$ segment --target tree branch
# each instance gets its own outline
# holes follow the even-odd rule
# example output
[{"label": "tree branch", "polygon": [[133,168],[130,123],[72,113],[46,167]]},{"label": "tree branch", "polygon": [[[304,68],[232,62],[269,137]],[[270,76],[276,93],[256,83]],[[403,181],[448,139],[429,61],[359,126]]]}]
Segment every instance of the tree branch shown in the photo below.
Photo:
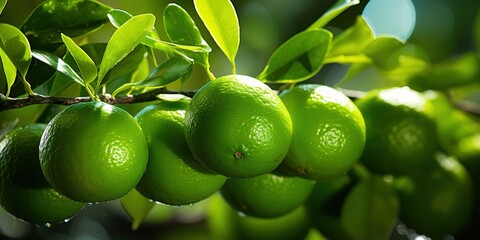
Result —
[{"label": "tree branch", "polygon": [[[77,97],[73,98],[63,97],[47,96],[36,94],[23,98],[7,98],[2,95],[0,98],[0,112],[7,110],[20,108],[32,105],[39,104],[48,104],[71,105],[82,102],[88,102],[93,100],[89,97]],[[101,100],[110,104],[126,104],[152,101],[158,99],[156,95],[163,94],[182,94],[189,97],[193,97],[196,91],[181,91],[169,90],[165,88],[160,88],[147,92],[135,95],[122,96],[114,98],[110,94],[104,95],[100,95],[99,97]]]},{"label": "tree branch", "polygon": [[[82,102],[92,101],[91,97],[79,97],[71,98],[65,97],[45,96],[37,94],[23,98],[7,98],[0,93],[0,112],[11,109],[15,109],[37,104],[48,104],[71,105]],[[181,91],[171,90],[165,88],[161,88],[139,94],[115,97],[115,98],[108,94],[99,96],[101,100],[110,104],[127,104],[152,101],[157,100],[157,95],[162,94],[182,94],[189,97],[193,97],[196,92],[196,90]],[[476,116],[480,116],[480,106],[463,102],[454,102],[454,104],[458,109]],[[347,96],[352,99],[360,98],[365,95],[366,92],[346,89],[338,89]]]}]

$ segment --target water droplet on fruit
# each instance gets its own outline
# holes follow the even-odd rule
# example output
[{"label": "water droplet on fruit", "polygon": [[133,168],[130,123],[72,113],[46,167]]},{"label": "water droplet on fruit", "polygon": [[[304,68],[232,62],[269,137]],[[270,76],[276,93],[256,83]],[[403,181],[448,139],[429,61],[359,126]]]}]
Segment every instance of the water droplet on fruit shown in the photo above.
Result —
[{"label": "water droplet on fruit", "polygon": [[246,217],[246,214],[242,212],[238,212],[237,214],[241,217]]},{"label": "water droplet on fruit", "polygon": [[45,223],[44,226],[48,228],[49,228],[53,225],[50,223]]},{"label": "water droplet on fruit", "polygon": [[192,203],[191,203],[187,205],[189,206],[187,207],[191,208],[195,205]]}]

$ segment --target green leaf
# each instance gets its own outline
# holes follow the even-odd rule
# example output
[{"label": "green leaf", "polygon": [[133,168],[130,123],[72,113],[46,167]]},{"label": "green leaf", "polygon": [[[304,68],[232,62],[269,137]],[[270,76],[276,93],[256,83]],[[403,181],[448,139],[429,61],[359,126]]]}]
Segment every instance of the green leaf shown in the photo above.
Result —
[{"label": "green leaf", "polygon": [[79,68],[85,85],[90,83],[91,82],[96,78],[97,74],[97,69],[95,64],[91,58],[70,38],[67,36],[62,34],[62,38],[68,50],[73,57],[76,63]]},{"label": "green leaf", "polygon": [[132,227],[131,225],[132,230],[137,230],[145,218],[155,205],[155,203],[146,198],[137,191],[138,190],[133,189],[133,190],[123,197],[120,200],[122,206],[126,212],[132,219]]},{"label": "green leaf", "polygon": [[51,53],[39,50],[35,50],[33,51],[32,52],[32,56],[37,59],[45,63],[53,68],[59,72],[72,79],[79,84],[83,86],[85,86],[85,85],[81,77],[76,73],[74,69],[60,58],[57,56]]},{"label": "green leaf", "polygon": [[147,78],[143,80],[138,82],[130,83],[125,84],[116,90],[112,95],[114,96],[121,92],[129,90],[140,87],[142,88],[149,87],[161,87],[166,85],[188,74],[192,71],[192,63],[184,58],[178,57],[174,57],[169,59],[163,63],[153,70]]},{"label": "green leaf", "polygon": [[266,82],[290,83],[303,81],[310,78],[320,71],[324,63],[325,57],[329,50],[332,38],[332,34],[328,31],[321,29],[312,29],[300,33],[292,37],[278,48],[275,51],[270,58],[267,65],[257,78]]},{"label": "green leaf", "polygon": [[235,74],[235,58],[239,47],[240,39],[240,32],[238,19],[233,4],[228,0],[194,0],[195,9],[214,40],[227,57],[232,65],[232,70]]},{"label": "green leaf", "polygon": [[[134,16],[126,11],[119,9],[112,9],[107,15],[111,23],[117,28],[118,28],[125,23]],[[159,36],[157,32],[154,27],[145,35],[153,38],[159,39]]]},{"label": "green leaf", "polygon": [[209,50],[208,52],[193,52],[183,51],[187,56],[191,58],[196,62],[204,66],[208,69],[209,67],[208,57],[208,53],[211,50],[209,46],[206,42],[202,37],[200,32],[194,21],[188,13],[188,12],[178,5],[173,3],[171,3],[165,8],[163,18],[164,25],[165,31],[169,39],[176,44],[187,45],[199,46]]},{"label": "green leaf", "polygon": [[155,16],[151,14],[143,14],[131,18],[124,24],[115,31],[108,43],[100,65],[100,68],[98,74],[97,90],[107,72],[131,52],[142,40],[145,36],[152,28],[155,21]]},{"label": "green leaf", "polygon": [[97,1],[91,0],[65,0],[61,1],[55,0],[47,0],[37,7],[28,18],[21,28],[31,42],[33,46],[38,46],[49,43],[62,42],[60,33],[73,37],[80,36],[95,30],[108,21],[107,14],[111,8]]},{"label": "green leaf", "polygon": [[7,0],[0,0],[0,15],[3,11],[3,10],[5,7],[7,3]]},{"label": "green leaf", "polygon": [[397,219],[399,211],[399,201],[392,187],[379,176],[372,176],[357,183],[346,198],[341,211],[341,221],[345,229],[354,240],[382,240],[387,239],[393,228],[395,220]]},{"label": "green leaf", "polygon": [[443,62],[439,63],[419,72],[410,79],[409,86],[416,89],[421,90],[431,89],[434,90],[444,90],[476,83],[479,83],[480,75],[480,56],[476,53],[469,52],[454,58],[448,59]]},{"label": "green leaf", "polygon": [[360,3],[360,0],[339,0],[326,12],[317,20],[309,27],[309,29],[313,29],[318,28],[316,29],[322,28],[332,20],[340,14],[352,6],[356,5]]},{"label": "green leaf", "polygon": [[[339,35],[332,40],[332,46],[328,55],[328,58],[332,58],[342,56],[357,56],[363,53],[366,47],[374,40],[374,36],[371,30],[365,21],[362,17],[358,17],[355,24],[347,29]],[[330,60],[329,60],[329,62],[335,62]],[[351,59],[354,61],[356,59]]]},{"label": "green leaf", "polygon": [[0,23],[0,46],[6,54],[22,76],[25,77],[29,68],[30,63],[31,59],[31,54],[30,45],[27,39],[20,30],[13,26],[8,24]]},{"label": "green leaf", "polygon": [[4,73],[5,79],[6,77],[7,88],[5,96],[6,94],[7,98],[10,94],[11,87],[12,87],[15,81],[16,77],[16,67],[7,55],[3,50],[4,49],[0,48],[0,60],[2,64],[1,65],[1,69]]}]

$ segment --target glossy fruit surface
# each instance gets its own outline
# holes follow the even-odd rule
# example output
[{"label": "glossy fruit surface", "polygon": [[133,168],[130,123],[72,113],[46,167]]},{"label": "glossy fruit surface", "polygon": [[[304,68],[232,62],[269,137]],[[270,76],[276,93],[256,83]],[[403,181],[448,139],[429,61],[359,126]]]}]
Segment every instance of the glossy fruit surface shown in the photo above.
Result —
[{"label": "glossy fruit surface", "polygon": [[50,185],[45,179],[41,170],[38,155],[38,147],[41,136],[45,128],[45,124],[31,124],[16,129],[5,136],[0,142],[0,203],[3,208],[11,214],[18,218],[33,224],[49,224],[61,222],[68,220],[77,214],[85,205],[84,203],[76,202],[60,194],[54,189]]},{"label": "glossy fruit surface", "polygon": [[237,75],[229,75],[212,80],[199,89],[191,101],[185,117],[185,135],[189,148],[196,159],[213,171],[229,177],[250,177],[262,175],[275,169],[284,159],[291,141],[292,125],[289,113],[276,93],[259,80],[247,76]]},{"label": "glossy fruit surface", "polygon": [[123,196],[133,189],[140,180],[145,171],[148,160],[148,147],[146,139],[139,125],[129,113],[118,107],[102,102],[87,102],[69,106],[53,118],[47,126],[40,143],[40,159],[42,170],[48,182],[61,193],[74,200],[84,202],[99,202],[113,200]]}]

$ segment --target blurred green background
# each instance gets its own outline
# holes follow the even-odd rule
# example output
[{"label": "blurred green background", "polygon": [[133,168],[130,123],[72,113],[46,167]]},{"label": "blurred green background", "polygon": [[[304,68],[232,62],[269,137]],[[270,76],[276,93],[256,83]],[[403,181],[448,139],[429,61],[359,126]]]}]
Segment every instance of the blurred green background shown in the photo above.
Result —
[{"label": "blurred green background", "polygon": [[[124,212],[118,201],[99,204],[85,208],[77,217],[67,224],[56,225],[49,228],[30,225],[14,219],[2,211],[0,215],[0,239],[211,239],[210,231],[205,221],[204,216],[212,200],[210,199],[192,206],[176,207],[156,205],[153,211],[136,232],[130,229],[130,219]],[[336,1],[332,0],[298,0],[292,1],[270,0],[232,0],[238,14],[241,28],[241,41],[237,61],[237,73],[254,76],[259,74],[265,65],[271,53],[282,43],[290,37],[306,28]],[[437,63],[469,51],[478,51],[480,30],[474,31],[480,28],[480,16],[479,12],[480,0],[413,0],[416,11],[416,25],[408,44],[415,44],[432,63]],[[163,8],[171,1],[163,0],[102,0],[106,5],[125,10],[133,14],[152,13],[157,16],[157,28],[163,38],[162,19]],[[176,2],[192,14],[207,41],[213,48],[210,60],[213,73],[218,76],[228,74],[230,70],[229,62],[223,54],[218,50],[194,11],[192,0],[177,0]],[[0,17],[0,21],[19,27],[37,5],[43,1],[37,0],[10,0]],[[390,85],[373,69],[369,69],[344,86],[356,89],[366,89]],[[359,5],[352,7],[329,24],[327,28],[335,34],[352,25],[368,1],[362,1]],[[344,65],[327,65],[319,74],[309,81],[330,85],[341,79],[346,70]],[[88,38],[92,42],[107,42],[114,29],[111,25],[107,24]],[[196,88],[208,79],[200,70],[192,77],[198,79],[186,88]],[[478,91],[467,96],[470,100],[480,102]]]}]

